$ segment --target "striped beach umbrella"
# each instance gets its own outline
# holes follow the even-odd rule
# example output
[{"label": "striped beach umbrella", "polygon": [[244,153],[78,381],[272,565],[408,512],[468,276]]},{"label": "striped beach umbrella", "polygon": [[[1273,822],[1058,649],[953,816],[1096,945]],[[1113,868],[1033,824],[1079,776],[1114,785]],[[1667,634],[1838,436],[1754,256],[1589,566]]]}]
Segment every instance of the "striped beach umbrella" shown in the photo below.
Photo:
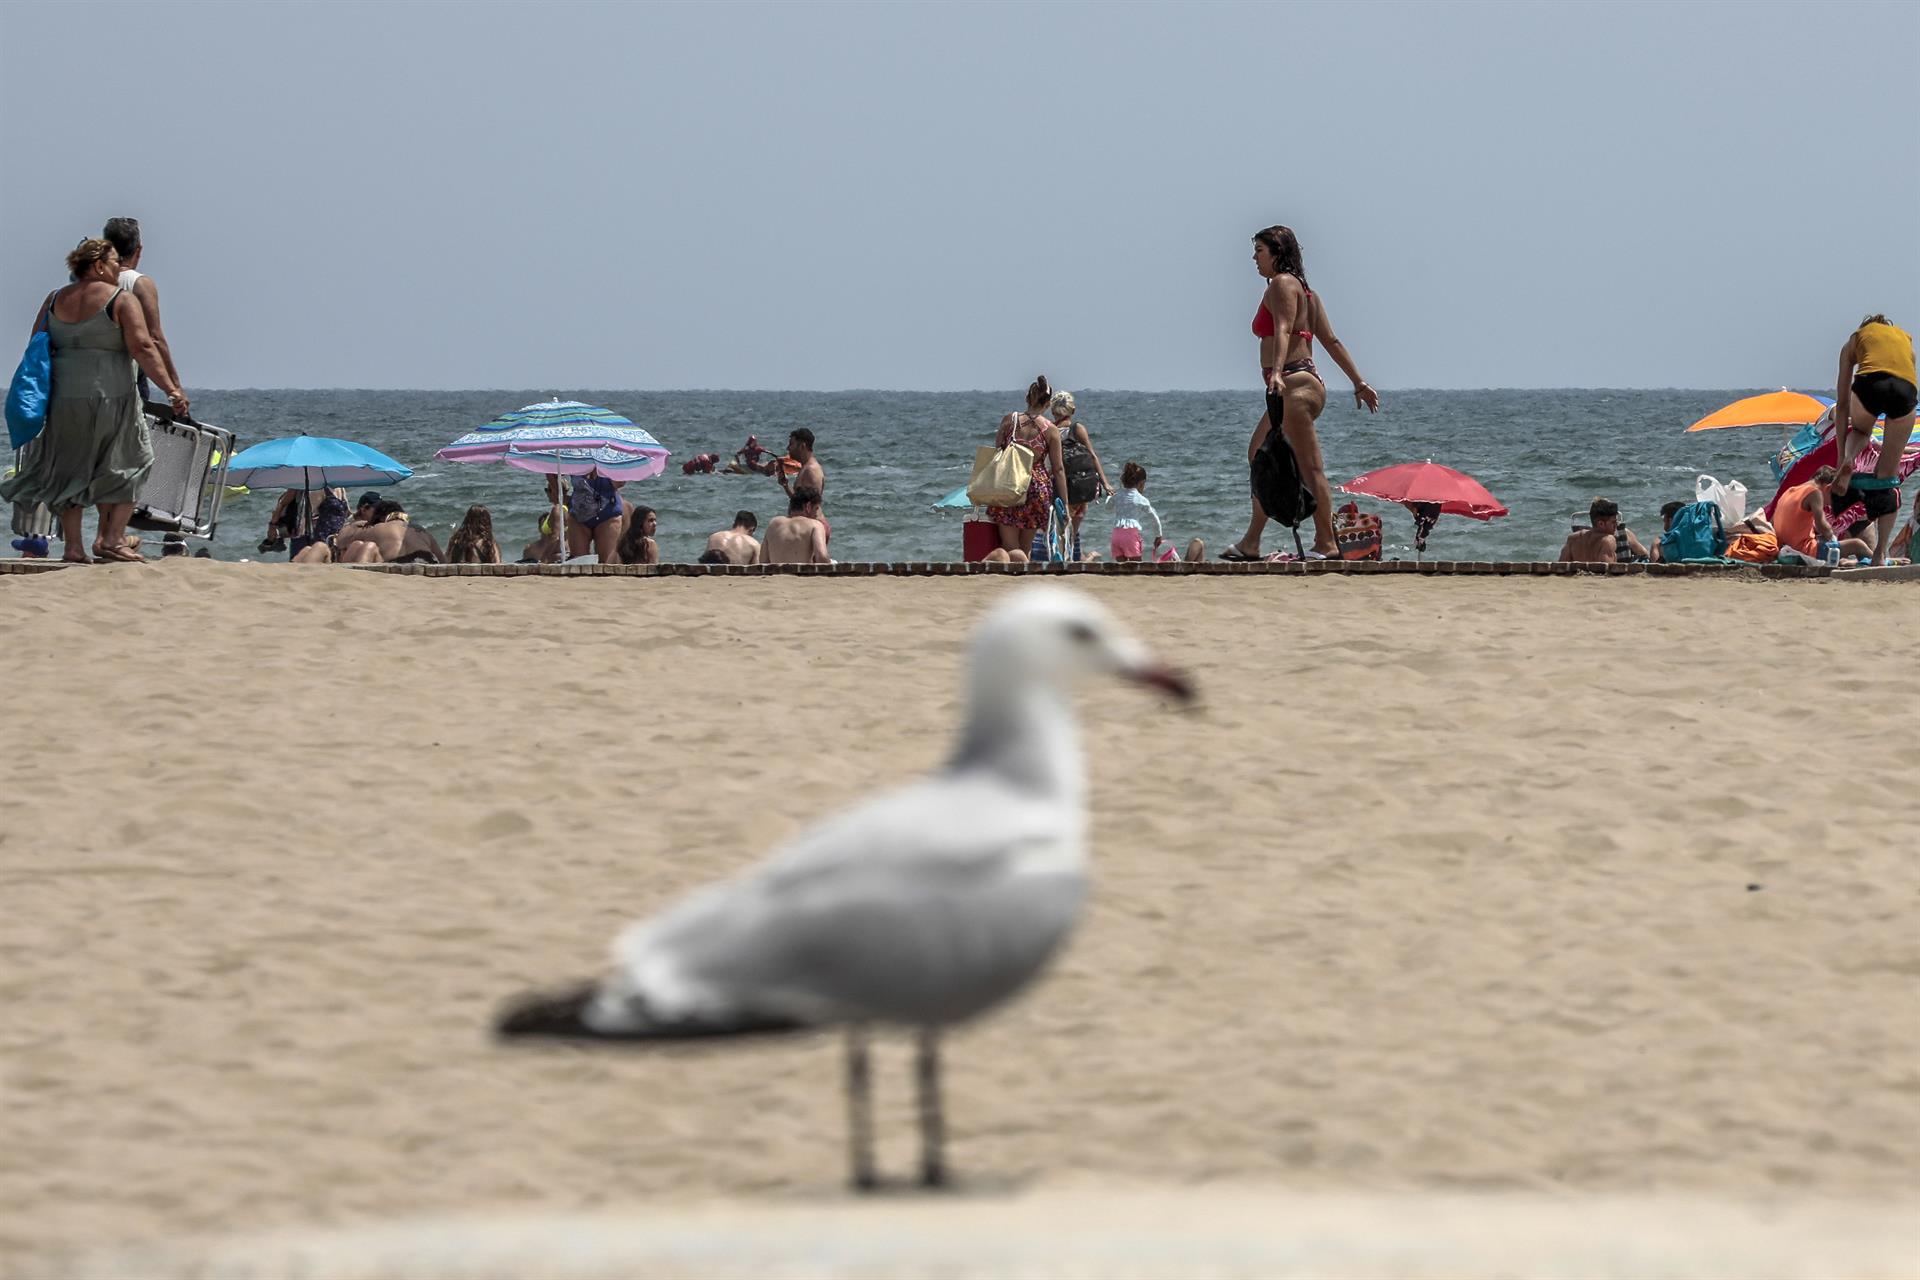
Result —
[{"label": "striped beach umbrella", "polygon": [[1732,403],[1697,421],[1686,429],[1690,432],[1729,428],[1769,426],[1787,428],[1803,426],[1818,421],[1833,405],[1832,399],[1782,388],[1778,391],[1745,398]]},{"label": "striped beach umbrella", "polygon": [[663,473],[670,455],[666,447],[632,421],[609,410],[580,402],[554,400],[522,407],[481,426],[438,451],[435,457],[454,462],[500,461],[527,471],[545,474],[582,475],[595,470],[606,478],[624,481],[646,479]]}]

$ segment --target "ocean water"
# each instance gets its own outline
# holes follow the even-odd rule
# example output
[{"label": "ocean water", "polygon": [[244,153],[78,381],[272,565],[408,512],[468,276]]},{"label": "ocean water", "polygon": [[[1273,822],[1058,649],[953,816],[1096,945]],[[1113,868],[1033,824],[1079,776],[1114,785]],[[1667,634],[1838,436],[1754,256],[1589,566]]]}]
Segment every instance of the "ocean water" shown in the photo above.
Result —
[{"label": "ocean water", "polygon": [[[1429,557],[1468,560],[1551,560],[1576,515],[1598,494],[1615,499],[1641,536],[1659,531],[1659,506],[1670,498],[1691,498],[1697,473],[1745,482],[1762,502],[1774,489],[1766,460],[1786,434],[1769,428],[1685,434],[1687,424],[1749,390],[1523,390],[1385,392],[1381,413],[1371,417],[1336,390],[1319,427],[1333,483],[1391,463],[1430,459],[1474,475],[1513,512],[1489,523],[1444,516],[1429,543]],[[561,396],[604,405],[645,426],[674,452],[666,475],[626,487],[628,500],[657,509],[664,558],[690,562],[740,508],[755,511],[762,526],[786,509],[775,481],[761,476],[682,476],[677,463],[702,451],[730,457],[750,433],[778,449],[793,426],[811,427],[827,474],[833,555],[842,561],[959,559],[962,515],[931,505],[967,479],[974,449],[991,441],[998,418],[1022,402],[1021,392],[637,392],[562,389]],[[408,464],[416,474],[392,492],[443,541],[471,503],[488,505],[505,558],[516,559],[543,509],[542,478],[498,463],[457,464],[434,460],[434,451],[497,414],[551,396],[540,391],[231,390],[195,392],[195,416],[235,431],[244,444],[299,433],[359,439]],[[1257,388],[1226,392],[1076,392],[1080,413],[1115,483],[1125,460],[1138,459],[1151,473],[1146,489],[1176,544],[1202,536],[1212,554],[1243,531],[1249,510],[1245,445],[1264,407]],[[220,559],[265,558],[256,550],[276,494],[229,495],[212,549]],[[1359,506],[1384,516],[1387,557],[1412,557],[1412,517],[1395,505],[1362,498]],[[1110,521],[1097,503],[1088,514],[1089,545],[1105,552]],[[1285,530],[1271,525],[1265,548],[1291,547]]]}]

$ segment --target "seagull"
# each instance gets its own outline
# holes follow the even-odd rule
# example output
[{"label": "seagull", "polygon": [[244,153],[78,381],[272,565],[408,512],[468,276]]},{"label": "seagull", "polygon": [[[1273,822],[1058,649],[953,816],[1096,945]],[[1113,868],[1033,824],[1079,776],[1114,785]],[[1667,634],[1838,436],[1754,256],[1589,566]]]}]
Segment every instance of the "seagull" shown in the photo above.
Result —
[{"label": "seagull", "polygon": [[947,1185],[939,1051],[942,1032],[1002,1004],[1031,984],[1071,933],[1087,892],[1085,779],[1070,691],[1087,676],[1117,676],[1191,701],[1189,681],[1153,658],[1097,601],[1057,587],[1031,587],[991,609],[973,635],[968,661],[966,718],[951,758],[933,773],[815,825],[736,879],[707,887],[621,933],[610,973],[562,990],[522,995],[500,1010],[495,1032],[510,1042],[548,1039],[636,1045],[844,1028],[851,1184],[862,1192],[878,1186],[873,1150],[869,1035],[875,1027],[905,1028],[914,1035],[922,1186]]}]

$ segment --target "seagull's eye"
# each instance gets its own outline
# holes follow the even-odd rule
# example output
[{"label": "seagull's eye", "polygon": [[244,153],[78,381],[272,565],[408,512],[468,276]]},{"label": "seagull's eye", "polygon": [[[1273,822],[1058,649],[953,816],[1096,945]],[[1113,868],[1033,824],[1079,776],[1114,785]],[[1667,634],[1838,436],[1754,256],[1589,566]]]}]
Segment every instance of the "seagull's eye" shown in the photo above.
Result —
[{"label": "seagull's eye", "polygon": [[1096,632],[1091,626],[1083,622],[1074,622],[1067,625],[1067,633],[1076,644],[1091,645],[1097,640]]}]

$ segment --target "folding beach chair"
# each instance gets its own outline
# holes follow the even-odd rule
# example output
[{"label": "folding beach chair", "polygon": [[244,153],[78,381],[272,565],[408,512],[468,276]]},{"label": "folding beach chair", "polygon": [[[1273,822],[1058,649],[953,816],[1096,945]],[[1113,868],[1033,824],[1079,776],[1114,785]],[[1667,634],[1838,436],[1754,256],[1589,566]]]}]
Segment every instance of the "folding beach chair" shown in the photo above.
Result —
[{"label": "folding beach chair", "polygon": [[204,539],[212,538],[225,494],[227,470],[237,440],[233,433],[217,426],[149,413],[147,419],[155,462],[137,495],[130,526],[141,530],[165,532]]}]

